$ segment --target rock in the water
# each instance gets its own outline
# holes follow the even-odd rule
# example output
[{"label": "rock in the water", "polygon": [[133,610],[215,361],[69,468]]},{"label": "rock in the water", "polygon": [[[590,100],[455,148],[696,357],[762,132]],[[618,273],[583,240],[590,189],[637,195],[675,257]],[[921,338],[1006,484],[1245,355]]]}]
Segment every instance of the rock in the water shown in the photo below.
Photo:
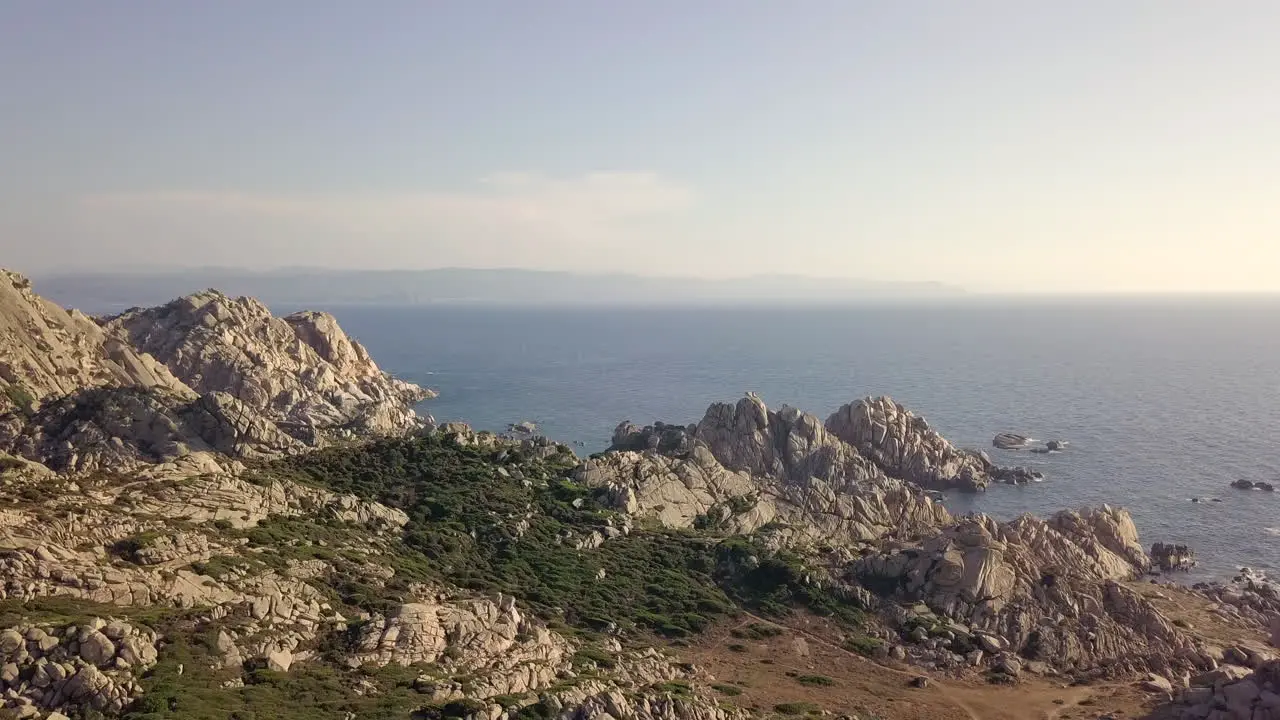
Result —
[{"label": "rock in the water", "polygon": [[1189,571],[1196,563],[1194,552],[1187,545],[1157,542],[1153,544],[1150,553],[1152,564],[1162,570],[1167,571]]},{"label": "rock in the water", "polygon": [[1019,467],[994,467],[990,472],[992,478],[1001,483],[1018,485],[1043,481],[1044,477],[1042,473],[1028,468],[1017,466]]},{"label": "rock in the water", "polygon": [[1029,446],[1031,441],[1028,437],[1012,433],[1005,432],[996,435],[993,439],[993,446],[999,449],[1008,450],[1015,450],[1024,449]]},{"label": "rock in the water", "polygon": [[508,425],[508,432],[520,435],[531,435],[537,432],[537,426],[535,423],[528,421],[524,421],[517,423],[512,423]]}]

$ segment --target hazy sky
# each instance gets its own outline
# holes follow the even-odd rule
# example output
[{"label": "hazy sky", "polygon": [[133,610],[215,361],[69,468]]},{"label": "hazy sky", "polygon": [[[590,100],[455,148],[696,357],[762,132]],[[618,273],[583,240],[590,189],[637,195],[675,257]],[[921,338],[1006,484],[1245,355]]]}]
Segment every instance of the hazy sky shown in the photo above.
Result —
[{"label": "hazy sky", "polygon": [[402,1],[236,0],[205,2],[4,0],[0,7],[0,264],[30,271],[109,264],[382,267],[497,266],[719,276],[772,272],[945,282],[979,290],[1280,290],[1280,4],[1272,0],[1078,0],[1070,2],[911,0],[407,0]]}]

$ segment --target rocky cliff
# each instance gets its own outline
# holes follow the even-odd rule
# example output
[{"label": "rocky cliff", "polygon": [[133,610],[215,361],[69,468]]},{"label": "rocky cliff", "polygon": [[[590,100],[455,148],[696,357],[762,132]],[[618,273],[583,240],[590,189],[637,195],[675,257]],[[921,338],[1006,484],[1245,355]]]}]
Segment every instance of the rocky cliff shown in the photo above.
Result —
[{"label": "rocky cliff", "polygon": [[753,393],[733,404],[717,402],[709,407],[701,421],[689,427],[660,423],[643,427],[625,421],[615,431],[611,451],[646,451],[674,457],[684,456],[698,447],[704,447],[725,468],[792,484],[806,482],[813,478],[850,485],[891,477],[925,489],[979,491],[997,479],[1026,475],[1024,470],[996,467],[983,454],[957,448],[930,427],[926,421],[887,397],[867,398],[842,406],[823,423],[815,416],[787,406],[773,412]]},{"label": "rocky cliff", "polygon": [[304,443],[315,444],[318,436],[354,437],[402,432],[418,425],[412,406],[433,393],[382,373],[362,345],[350,339],[328,313],[301,312],[277,319],[265,305],[251,298],[231,298],[212,290],[180,298],[160,307],[132,310],[105,321],[106,331],[127,339],[133,347],[159,360],[177,377],[199,393],[226,393]]},{"label": "rocky cliff", "polygon": [[162,364],[131,346],[128,342],[104,330],[91,318],[75,310],[66,310],[38,296],[26,278],[12,271],[0,270],[0,413],[35,407],[48,398],[60,398],[86,388],[114,387],[159,388],[191,399],[195,394]]},{"label": "rocky cliff", "polygon": [[259,302],[244,298],[234,300],[212,290],[182,298],[160,308],[137,309],[101,322],[41,299],[22,276],[6,271],[0,281],[0,449],[61,471],[127,470],[148,463],[163,463],[192,452],[215,452],[234,457],[267,457],[372,435],[405,433],[423,427],[412,406],[433,393],[383,373],[361,345],[347,337],[330,314],[305,312],[277,319]]}]

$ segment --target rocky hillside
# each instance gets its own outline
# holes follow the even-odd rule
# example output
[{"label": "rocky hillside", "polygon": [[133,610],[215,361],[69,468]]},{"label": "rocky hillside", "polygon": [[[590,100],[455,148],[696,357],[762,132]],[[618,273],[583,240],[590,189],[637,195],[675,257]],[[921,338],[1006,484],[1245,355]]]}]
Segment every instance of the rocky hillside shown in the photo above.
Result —
[{"label": "rocky hillside", "polygon": [[134,310],[103,322],[58,307],[38,297],[23,277],[7,271],[0,279],[0,429],[0,450],[63,471],[125,470],[151,463],[163,463],[195,452],[213,452],[232,457],[265,457],[372,435],[405,433],[423,426],[412,407],[431,392],[382,373],[361,345],[348,338],[330,314],[306,312],[279,319],[254,299],[232,299],[211,290],[180,299],[160,308]]},{"label": "rocky hillside", "polygon": [[253,298],[231,298],[212,289],[175,300],[161,307],[131,310],[104,322],[108,333],[127,339],[133,347],[159,360],[175,375],[199,393],[227,393],[292,436],[313,445],[316,436],[335,435],[349,437],[400,432],[415,427],[416,419],[411,406],[433,394],[412,384],[392,378],[379,369],[362,345],[349,339],[330,313],[301,312],[276,319],[267,307]]},{"label": "rocky hillside", "polygon": [[0,412],[29,410],[48,398],[60,398],[86,388],[113,387],[157,388],[193,398],[195,394],[162,364],[135,349],[127,342],[105,331],[91,318],[75,310],[66,310],[38,296],[27,279],[10,271],[0,269]]},{"label": "rocky hillside", "polygon": [[886,397],[853,401],[824,421],[791,407],[770,410],[757,396],[711,405],[697,424],[619,425],[611,450],[584,460],[548,439],[476,433],[464,425],[425,426],[408,409],[426,392],[388,377],[324,314],[273,318],[262,304],[209,291],[98,322],[51,306],[11,274],[4,292],[2,354],[10,406],[0,420],[0,497],[0,718],[365,719],[731,720],[831,714],[854,718],[1005,719],[1155,713],[1198,720],[1273,717],[1277,660],[1270,643],[1280,589],[1248,572],[1229,584],[1186,588],[1150,582],[1150,561],[1125,510],[1105,506],[1001,522],[979,515],[955,517],[941,504],[942,490],[971,491],[1026,475],[950,444],[917,416]]}]

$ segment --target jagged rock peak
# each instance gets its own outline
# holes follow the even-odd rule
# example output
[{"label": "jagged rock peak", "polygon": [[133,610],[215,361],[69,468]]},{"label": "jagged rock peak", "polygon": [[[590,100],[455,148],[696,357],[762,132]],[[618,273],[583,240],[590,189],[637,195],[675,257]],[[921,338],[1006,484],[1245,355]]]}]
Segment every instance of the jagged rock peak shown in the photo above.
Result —
[{"label": "jagged rock peak", "polygon": [[15,272],[0,269],[0,413],[16,409],[33,410],[46,398],[58,398],[83,388],[108,387],[156,388],[190,397],[196,395],[163,365],[100,328],[92,319],[77,310],[66,310],[36,294],[29,279]]},{"label": "jagged rock peak", "polygon": [[916,415],[887,396],[873,398],[869,397],[843,406],[830,416],[826,423],[827,430],[875,462],[888,474],[928,487],[956,487],[966,490],[980,490],[990,483],[990,463],[978,453],[957,449],[948,440],[932,429],[924,418]]},{"label": "jagged rock peak", "polygon": [[0,449],[63,472],[122,471],[147,463],[163,463],[192,453],[215,452],[234,457],[275,456],[354,437],[405,433],[425,426],[412,406],[435,393],[383,373],[360,344],[346,335],[331,314],[303,311],[277,319],[263,303],[251,298],[231,298],[216,290],[205,290],[154,308],[134,308],[118,316],[95,320],[75,310],[66,310],[36,294],[27,279],[8,270],[0,273]]},{"label": "jagged rock peak", "polygon": [[107,329],[129,339],[134,346],[154,356],[199,393],[226,392],[284,428],[305,428],[304,432],[397,433],[419,426],[411,406],[435,393],[392,377],[378,368],[362,345],[347,336],[330,313],[301,312],[277,319],[265,305],[254,298],[232,298],[214,289],[179,298],[161,307],[130,310],[103,322]]},{"label": "jagged rock peak", "polygon": [[823,423],[815,416],[786,405],[771,411],[757,394],[749,393],[735,403],[713,403],[697,425],[683,426],[658,423],[643,428],[626,421],[615,430],[611,450],[652,451],[674,455],[686,453],[699,443],[705,446],[725,468],[759,476],[784,477],[795,483],[813,477],[829,480],[866,480],[887,475],[933,489],[983,490],[992,480],[996,469],[982,454],[957,448],[930,427],[928,423],[888,397],[866,398],[842,406]]}]

